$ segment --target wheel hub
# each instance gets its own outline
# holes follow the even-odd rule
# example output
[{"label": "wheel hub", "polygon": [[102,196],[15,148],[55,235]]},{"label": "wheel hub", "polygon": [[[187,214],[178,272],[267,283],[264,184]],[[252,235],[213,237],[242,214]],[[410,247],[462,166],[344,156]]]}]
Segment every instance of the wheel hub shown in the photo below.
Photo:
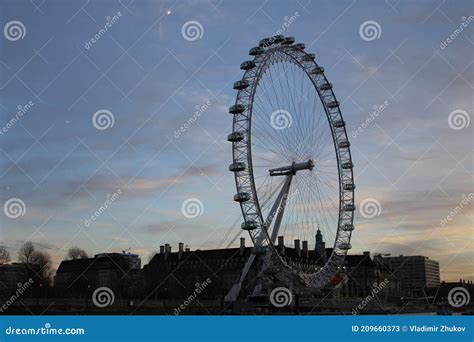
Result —
[{"label": "wheel hub", "polygon": [[274,168],[269,170],[270,176],[280,176],[291,175],[295,175],[297,171],[304,170],[310,170],[310,171],[314,168],[314,164],[313,160],[309,159],[308,161],[299,163],[293,162],[291,165],[277,168]]}]

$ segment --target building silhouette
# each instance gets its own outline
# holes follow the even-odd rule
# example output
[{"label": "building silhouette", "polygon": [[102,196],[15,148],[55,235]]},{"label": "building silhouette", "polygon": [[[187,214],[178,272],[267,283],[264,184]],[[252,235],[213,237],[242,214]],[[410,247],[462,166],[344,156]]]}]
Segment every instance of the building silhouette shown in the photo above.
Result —
[{"label": "building silhouette", "polygon": [[404,295],[412,297],[426,295],[426,291],[430,291],[430,289],[437,288],[440,286],[440,279],[439,262],[420,255],[414,256],[405,256],[402,255],[394,257],[381,257],[380,261],[394,271],[399,280]]},{"label": "building silhouette", "polygon": [[[241,238],[239,247],[233,248],[201,250],[192,250],[180,242],[174,252],[170,244],[161,245],[159,253],[155,254],[147,265],[141,268],[141,259],[137,254],[125,253],[100,253],[91,258],[62,261],[56,273],[53,288],[48,291],[42,289],[29,293],[34,296],[47,293],[50,297],[80,299],[87,304],[94,290],[100,287],[107,287],[112,290],[117,300],[131,301],[140,298],[140,303],[151,302],[159,306],[173,305],[189,297],[199,288],[199,300],[206,300],[216,307],[222,307],[226,296],[233,285],[238,282],[249,257],[254,251],[253,247],[247,246],[245,238]],[[321,291],[321,295],[330,298],[363,298],[373,294],[374,289],[383,283],[384,287],[377,290],[378,298],[387,303],[394,303],[404,296],[415,296],[422,292],[432,295],[432,290],[439,288],[439,263],[424,256],[383,257],[379,255],[372,256],[368,251],[361,254],[347,255],[344,264],[328,285]],[[306,241],[295,240],[288,244],[282,236],[278,237],[276,247],[280,254],[284,255],[287,262],[297,264],[298,268],[313,271],[325,264],[332,252],[332,248],[326,248],[323,236],[318,228],[313,247]],[[24,264],[0,265],[0,296],[4,297],[17,287],[17,283],[26,282],[32,271]],[[253,290],[258,283],[263,257],[257,254],[256,261],[252,265],[242,286],[239,299],[252,298]]]},{"label": "building silhouette", "polygon": [[141,264],[141,260],[137,254],[125,253],[100,253],[91,258],[62,261],[56,273],[54,281],[55,292],[58,296],[75,297],[82,297],[89,296],[94,289],[105,286],[113,290],[116,296],[122,297],[126,298],[133,295],[133,290],[140,272]]}]

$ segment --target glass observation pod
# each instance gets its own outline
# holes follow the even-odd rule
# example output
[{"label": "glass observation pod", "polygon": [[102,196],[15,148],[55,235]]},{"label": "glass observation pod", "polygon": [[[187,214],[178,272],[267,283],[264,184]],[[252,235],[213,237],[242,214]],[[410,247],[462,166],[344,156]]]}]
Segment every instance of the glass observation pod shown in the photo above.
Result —
[{"label": "glass observation pod", "polygon": [[271,39],[273,38],[262,38],[264,39],[260,40],[259,45],[260,47],[264,47],[272,45],[275,42]]},{"label": "glass observation pod", "polygon": [[343,231],[353,231],[355,229],[354,225],[350,224],[344,224],[346,225],[342,226]]},{"label": "glass observation pod", "polygon": [[238,114],[244,112],[245,108],[245,106],[241,104],[237,104],[232,106],[229,108],[229,113],[234,114]]},{"label": "glass observation pod", "polygon": [[295,42],[295,38],[293,37],[285,37],[281,42],[282,45],[290,45],[294,43]]},{"label": "glass observation pod", "polygon": [[330,83],[324,83],[326,84],[322,84],[319,88],[321,90],[328,90],[332,89],[332,84]]},{"label": "glass observation pod", "polygon": [[351,162],[346,162],[342,164],[342,168],[345,169],[352,169],[354,166],[355,165]]},{"label": "glass observation pod", "polygon": [[314,61],[315,57],[315,54],[313,53],[310,53],[306,54],[303,58],[304,61]]},{"label": "glass observation pod", "polygon": [[324,69],[325,71],[324,67],[318,67],[320,66],[313,68],[311,72],[313,74],[320,74],[324,73]]},{"label": "glass observation pod", "polygon": [[262,47],[258,46],[259,47],[254,47],[249,50],[249,55],[256,56],[261,54],[265,51],[264,50]]},{"label": "glass observation pod", "polygon": [[335,100],[337,101],[332,101],[327,104],[328,108],[332,108],[330,109],[334,108],[339,107],[340,104],[339,101]]},{"label": "glass observation pod", "polygon": [[346,211],[354,211],[355,209],[355,205],[351,204],[345,204],[343,208],[345,212]]},{"label": "glass observation pod", "polygon": [[255,67],[256,66],[254,61],[248,60],[250,61],[245,61],[240,64],[240,69],[243,70],[249,70]]},{"label": "glass observation pod", "polygon": [[241,90],[247,88],[249,86],[249,82],[246,80],[242,80],[235,82],[233,85],[233,89],[237,90]]},{"label": "glass observation pod", "polygon": [[245,170],[246,166],[247,165],[243,162],[236,162],[229,165],[229,171],[233,172],[237,172]]},{"label": "glass observation pod", "polygon": [[234,201],[239,202],[245,202],[249,200],[250,200],[250,194],[246,192],[241,192],[234,195]]},{"label": "glass observation pod", "polygon": [[242,223],[241,225],[241,229],[246,230],[253,230],[258,228],[258,226],[257,222],[252,220],[253,221],[247,221]]},{"label": "glass observation pod", "polygon": [[303,50],[305,49],[305,44],[303,43],[298,43],[294,45],[295,48]]},{"label": "glass observation pod", "polygon": [[351,183],[347,183],[349,184],[344,184],[343,189],[344,187],[344,190],[352,191],[353,190],[356,188],[355,184]]},{"label": "glass observation pod", "polygon": [[352,248],[351,244],[349,243],[341,243],[337,246],[341,249],[344,250],[348,250]]},{"label": "glass observation pod", "polygon": [[277,44],[282,42],[284,38],[284,36],[282,35],[276,35],[271,38],[273,42],[273,43]]},{"label": "glass observation pod", "polygon": [[345,121],[343,120],[336,120],[333,122],[333,126],[336,128],[341,128],[345,126]]},{"label": "glass observation pod", "polygon": [[340,141],[338,145],[339,147],[340,148],[348,148],[350,146],[350,142],[348,141],[341,141],[341,143]]},{"label": "glass observation pod", "polygon": [[244,138],[244,133],[240,132],[232,132],[234,133],[230,133],[227,137],[227,141],[232,142],[238,142],[243,140]]}]

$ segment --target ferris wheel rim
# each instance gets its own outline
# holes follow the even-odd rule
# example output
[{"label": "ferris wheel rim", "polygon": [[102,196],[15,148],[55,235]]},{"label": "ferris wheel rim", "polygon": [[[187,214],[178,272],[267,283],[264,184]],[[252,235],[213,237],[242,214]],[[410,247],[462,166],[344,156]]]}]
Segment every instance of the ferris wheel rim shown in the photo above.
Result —
[{"label": "ferris wheel rim", "polygon": [[[242,63],[254,64],[254,68],[246,69],[241,81],[249,82],[250,88],[238,89],[234,109],[233,126],[232,133],[236,137],[243,132],[244,138],[238,141],[232,141],[233,157],[232,166],[239,171],[234,171],[237,195],[250,191],[250,200],[240,202],[241,209],[247,229],[251,222],[256,222],[257,227],[248,231],[256,249],[267,247],[272,249],[272,253],[278,256],[279,261],[292,272],[296,271],[277,251],[267,231],[259,200],[254,177],[252,151],[252,126],[253,106],[258,86],[262,76],[267,69],[272,67],[272,56],[277,58],[286,56],[288,62],[295,64],[304,72],[311,81],[324,109],[331,131],[337,163],[339,188],[339,205],[336,235],[332,253],[325,265],[320,270],[306,274],[298,275],[313,286],[320,287],[324,286],[337,268],[341,267],[350,245],[350,241],[353,229],[354,195],[353,166],[349,140],[346,132],[345,123],[332,87],[324,90],[320,88],[322,84],[330,84],[322,68],[315,62],[314,55],[305,52],[303,44],[271,44],[266,47],[253,48],[249,52],[258,51],[253,60]],[[244,170],[238,169],[239,163],[246,163]],[[322,72],[311,73],[316,69]]]}]

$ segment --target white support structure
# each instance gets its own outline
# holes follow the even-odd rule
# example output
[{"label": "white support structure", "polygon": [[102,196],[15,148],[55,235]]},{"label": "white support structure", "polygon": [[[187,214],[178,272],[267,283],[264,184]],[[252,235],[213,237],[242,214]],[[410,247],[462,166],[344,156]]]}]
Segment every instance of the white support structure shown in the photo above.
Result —
[{"label": "white support structure", "polygon": [[[275,222],[273,226],[272,232],[270,237],[272,244],[275,244],[281,224],[287,202],[292,180],[297,171],[304,170],[312,170],[314,166],[313,160],[308,160],[307,162],[297,163],[293,162],[292,165],[269,170],[271,176],[286,176],[286,179],[269,213],[265,222],[265,227],[257,238],[262,241],[269,233],[270,227],[276,215]],[[225,302],[235,302],[237,299],[244,281],[252,265],[256,258],[256,251],[253,251],[246,263],[239,279],[238,283],[235,283],[225,298]],[[258,276],[261,276],[266,270],[271,257],[268,253],[272,251],[267,250],[266,260],[263,264]]]}]

